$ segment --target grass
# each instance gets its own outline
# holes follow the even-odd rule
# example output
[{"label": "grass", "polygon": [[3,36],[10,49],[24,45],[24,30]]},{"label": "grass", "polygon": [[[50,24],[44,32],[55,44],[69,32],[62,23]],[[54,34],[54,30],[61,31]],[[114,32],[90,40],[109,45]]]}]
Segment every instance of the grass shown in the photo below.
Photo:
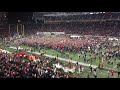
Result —
[{"label": "grass", "polygon": [[[74,76],[78,78],[83,78],[87,77],[88,73],[90,76],[90,78],[94,78],[93,74],[94,73],[90,71],[90,68],[86,67],[84,67],[84,71],[80,73],[79,74],[77,70],[76,72],[72,74],[73,73],[68,73],[72,76]],[[109,71],[103,70],[97,70],[96,74],[97,72],[97,78],[108,78],[108,72]],[[111,76],[109,78],[116,78],[120,78],[120,77],[118,77],[117,73],[115,73],[114,76],[109,75]],[[69,66],[67,62],[64,62],[64,66]],[[72,63],[71,65],[73,65]]]},{"label": "grass", "polygon": [[[46,51],[46,54],[50,55],[57,56],[57,55],[62,58],[71,59],[72,57],[72,60],[81,62],[85,62],[84,61],[83,55],[80,55],[81,58],[79,60],[78,53],[69,52],[65,52],[65,54],[63,55],[59,52],[55,50],[51,49],[41,49],[42,52]],[[96,55],[96,59],[97,57],[96,61],[92,62],[93,63],[89,62],[88,63],[88,64],[92,63],[90,64],[98,66],[99,64],[99,56]],[[109,64],[104,65],[105,68],[109,68],[113,69],[115,65]],[[93,56],[91,57],[94,58],[93,53],[87,52],[86,55],[88,56],[87,59],[91,58],[89,56],[89,55]],[[30,47],[25,45],[21,45],[21,47],[25,48],[29,48],[27,47],[32,48],[34,47]],[[112,61],[116,58],[116,61],[119,61],[118,57],[117,59],[116,57],[111,59]],[[104,53],[105,49],[103,48],[99,51],[103,51]],[[35,49],[35,52],[39,52],[39,50],[37,49]],[[114,70],[118,70],[116,67]],[[107,63],[107,61],[106,61],[103,63]],[[69,58],[66,56],[69,55]]]},{"label": "grass", "polygon": [[[69,73],[71,77],[72,76],[76,76],[78,78],[84,78],[89,74],[92,79],[93,77],[93,73],[91,73],[89,68],[88,67],[84,67],[84,71],[83,72],[79,74],[77,70],[76,72],[72,74],[73,73]],[[107,71],[103,70],[97,70],[98,79],[99,78],[107,78],[108,76]],[[80,59],[78,59],[78,54],[77,53],[73,54],[72,52],[66,52],[66,54],[70,54],[72,56],[73,60],[84,62],[83,57],[82,59],[82,54]],[[60,55],[62,54],[61,53],[55,50],[50,49],[46,49],[46,53],[47,54],[52,55],[54,51],[54,55],[57,56],[57,53],[59,57],[64,57]],[[4,47],[0,45],[0,47],[5,49],[11,52],[17,51],[14,49],[12,49],[8,47]],[[117,74],[116,72],[114,76],[110,76],[110,78],[118,78]],[[98,56],[96,62],[91,63],[95,65],[99,63],[98,60]],[[116,65],[107,65],[107,67],[112,68]],[[68,63],[69,62],[64,62],[64,66],[69,66]],[[23,46],[21,47],[25,48],[28,46]],[[87,53],[88,57],[91,53]],[[116,68],[115,68],[115,70],[120,70]],[[43,51],[45,50],[45,49],[40,50]],[[37,49],[36,52],[39,52]],[[66,56],[65,58],[67,58]]]}]

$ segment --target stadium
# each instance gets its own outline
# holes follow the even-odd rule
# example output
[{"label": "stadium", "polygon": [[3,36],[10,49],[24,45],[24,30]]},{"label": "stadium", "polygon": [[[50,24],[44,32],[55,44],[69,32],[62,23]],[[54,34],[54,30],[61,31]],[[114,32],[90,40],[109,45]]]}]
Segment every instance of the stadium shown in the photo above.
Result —
[{"label": "stadium", "polygon": [[120,19],[120,12],[33,12],[31,15],[30,12],[24,12],[24,14],[20,14],[23,12],[18,12],[15,17],[13,14],[10,16],[9,12],[0,12],[0,77],[3,78],[119,78],[120,76]]}]

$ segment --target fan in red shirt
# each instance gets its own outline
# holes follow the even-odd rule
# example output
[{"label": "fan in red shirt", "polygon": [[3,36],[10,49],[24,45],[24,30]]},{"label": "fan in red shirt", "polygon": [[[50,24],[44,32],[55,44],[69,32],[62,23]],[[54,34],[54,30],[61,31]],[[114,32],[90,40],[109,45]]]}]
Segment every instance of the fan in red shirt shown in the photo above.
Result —
[{"label": "fan in red shirt", "polygon": [[27,58],[30,59],[30,54],[27,54]]},{"label": "fan in red shirt", "polygon": [[38,59],[41,59],[41,57],[42,56],[38,55]]},{"label": "fan in red shirt", "polygon": [[25,53],[26,52],[20,52],[21,56],[24,57]]},{"label": "fan in red shirt", "polygon": [[32,54],[34,56],[35,56],[36,59],[36,54]]},{"label": "fan in red shirt", "polygon": [[112,69],[111,74],[111,76],[114,76],[114,71]]},{"label": "fan in red shirt", "polygon": [[16,52],[11,53],[15,56],[16,54],[17,56],[17,52]]}]

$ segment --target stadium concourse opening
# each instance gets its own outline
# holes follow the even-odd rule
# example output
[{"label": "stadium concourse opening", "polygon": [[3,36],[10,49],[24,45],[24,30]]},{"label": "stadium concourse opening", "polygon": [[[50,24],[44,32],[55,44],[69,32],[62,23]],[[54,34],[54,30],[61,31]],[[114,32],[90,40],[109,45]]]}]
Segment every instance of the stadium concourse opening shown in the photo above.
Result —
[{"label": "stadium concourse opening", "polygon": [[26,12],[10,12],[12,13],[6,12],[1,12],[0,15],[0,77],[3,78],[119,78],[120,72],[120,16],[120,12],[32,12],[34,13]]}]

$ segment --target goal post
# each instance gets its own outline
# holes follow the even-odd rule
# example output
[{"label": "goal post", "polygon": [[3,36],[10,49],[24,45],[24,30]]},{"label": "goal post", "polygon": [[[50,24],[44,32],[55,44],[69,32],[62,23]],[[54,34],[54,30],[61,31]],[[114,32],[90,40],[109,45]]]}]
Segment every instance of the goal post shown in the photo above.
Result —
[{"label": "goal post", "polygon": [[20,35],[24,35],[25,34],[24,31],[24,25],[22,24],[17,24],[17,34]]}]

